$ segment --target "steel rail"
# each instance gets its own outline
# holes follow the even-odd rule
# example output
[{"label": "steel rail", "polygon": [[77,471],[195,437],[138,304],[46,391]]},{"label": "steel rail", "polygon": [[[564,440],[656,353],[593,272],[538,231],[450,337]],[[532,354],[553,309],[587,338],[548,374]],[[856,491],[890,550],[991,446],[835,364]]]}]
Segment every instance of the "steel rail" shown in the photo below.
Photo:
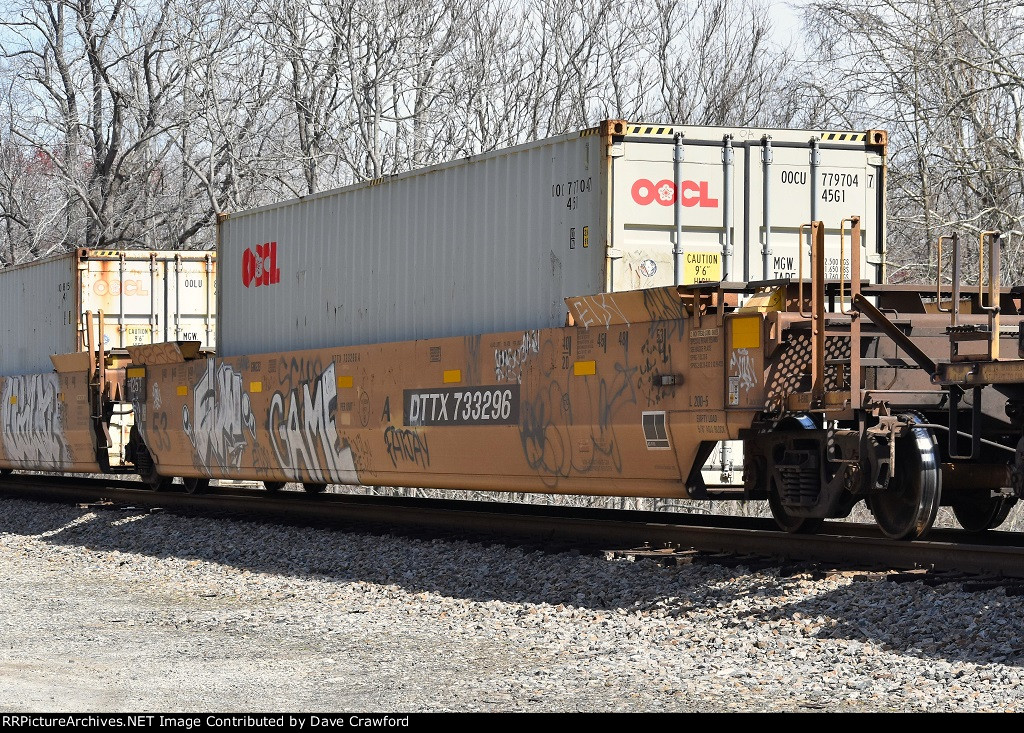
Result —
[{"label": "steel rail", "polygon": [[706,552],[777,558],[780,563],[802,561],[902,570],[921,569],[995,575],[1024,579],[1024,534],[996,531],[974,536],[958,530],[934,529],[926,540],[899,542],[883,537],[874,525],[829,521],[820,534],[793,535],[778,531],[771,519],[665,512],[568,508],[555,506],[335,494],[310,495],[290,490],[269,495],[260,489],[225,487],[204,495],[146,490],[141,482],[22,476],[5,478],[0,484],[1,496],[40,501],[110,501],[124,507],[159,507],[167,511],[189,515],[212,515],[278,523],[295,523],[389,533],[410,532],[452,534],[465,538],[561,547],[568,545],[594,550],[622,550],[639,547],[693,549]]}]

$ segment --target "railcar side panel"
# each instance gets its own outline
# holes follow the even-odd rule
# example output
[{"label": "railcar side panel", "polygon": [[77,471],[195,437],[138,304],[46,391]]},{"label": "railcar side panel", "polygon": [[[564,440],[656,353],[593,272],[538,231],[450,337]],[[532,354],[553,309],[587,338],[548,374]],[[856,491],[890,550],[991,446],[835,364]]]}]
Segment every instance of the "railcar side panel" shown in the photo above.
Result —
[{"label": "railcar side panel", "polygon": [[[593,322],[567,327],[377,345],[149,364],[135,409],[144,439],[162,475],[302,482],[677,497],[687,497],[685,482],[703,442],[736,437],[759,409],[764,383],[761,316],[747,316],[740,330],[712,314],[696,318],[660,291],[643,291],[583,299],[573,299],[574,312],[592,315]],[[739,399],[732,422],[724,420],[723,363],[733,360]]]},{"label": "railcar side panel", "polygon": [[96,456],[97,440],[90,415],[88,374],[84,372],[32,374],[0,378],[0,468],[7,469],[93,473],[101,472]]}]

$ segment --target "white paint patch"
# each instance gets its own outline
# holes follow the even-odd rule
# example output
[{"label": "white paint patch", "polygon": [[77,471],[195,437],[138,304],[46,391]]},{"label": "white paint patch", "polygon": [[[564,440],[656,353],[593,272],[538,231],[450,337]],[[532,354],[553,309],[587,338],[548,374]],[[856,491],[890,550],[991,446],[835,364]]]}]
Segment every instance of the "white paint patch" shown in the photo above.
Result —
[{"label": "white paint patch", "polygon": [[599,294],[601,295],[588,296],[573,300],[573,304],[576,311],[576,317],[580,325],[587,327],[594,325],[602,325],[607,327],[614,323],[622,323],[628,326],[629,322],[611,294]]},{"label": "white paint patch", "polygon": [[57,398],[60,390],[58,374],[37,374],[4,378],[1,396],[0,423],[5,454],[12,465],[19,468],[36,469],[68,468],[71,464],[70,450],[64,434],[63,417],[63,407]]},{"label": "white paint patch", "polygon": [[194,448],[199,460],[198,467],[208,470],[239,467],[248,443],[246,433],[254,439],[256,432],[255,418],[252,412],[249,394],[243,389],[241,375],[226,364],[216,367],[214,359],[208,359],[206,369],[193,391],[193,410],[186,405],[182,407],[183,428]]},{"label": "white paint patch", "polygon": [[342,443],[334,416],[337,410],[337,382],[332,362],[318,378],[286,393],[278,392],[272,396],[269,418],[270,442],[281,469],[294,481],[302,481],[304,468],[312,482],[356,485],[361,483],[357,475],[350,447]]},{"label": "white paint patch", "polygon": [[735,372],[738,379],[740,388],[746,390],[753,388],[757,383],[753,363],[753,359],[747,348],[733,350],[730,360],[730,370]]},{"label": "white paint patch", "polygon": [[524,333],[520,344],[516,347],[495,350],[495,377],[497,381],[504,381],[521,383],[521,376],[522,368],[529,355],[539,353],[539,331],[532,330]]}]

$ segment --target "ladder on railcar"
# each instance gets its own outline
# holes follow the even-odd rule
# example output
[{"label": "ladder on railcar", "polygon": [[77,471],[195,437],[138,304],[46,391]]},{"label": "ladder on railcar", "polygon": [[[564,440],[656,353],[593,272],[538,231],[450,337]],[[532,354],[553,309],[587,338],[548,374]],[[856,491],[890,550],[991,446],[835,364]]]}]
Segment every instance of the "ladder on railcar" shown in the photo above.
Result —
[{"label": "ladder on railcar", "polygon": [[[804,308],[802,271],[798,289],[800,314],[810,321],[811,339],[810,392],[791,394],[788,406],[794,410],[830,410],[844,404],[854,411],[864,407],[866,396],[873,403],[886,397],[899,397],[901,390],[864,389],[863,369],[875,367],[918,367],[928,374],[934,387],[930,392],[944,392],[947,413],[948,457],[955,460],[976,460],[981,454],[982,389],[1001,380],[1024,384],[1024,342],[1020,349],[1021,359],[1000,359],[1000,338],[1019,336],[1019,330],[1001,328],[1004,295],[1000,282],[1000,232],[984,231],[979,234],[978,283],[972,309],[985,316],[985,323],[966,323],[962,317],[963,280],[962,253],[958,235],[940,237],[937,249],[940,265],[937,273],[935,310],[950,315],[945,331],[949,344],[949,360],[938,361],[924,351],[905,330],[906,323],[888,315],[864,294],[859,275],[859,258],[852,256],[849,292],[841,273],[837,310],[830,312],[825,309],[824,262],[824,226],[820,221],[800,227],[810,231],[811,293],[810,312]],[[910,360],[862,359],[860,346],[867,325],[870,331],[885,333]],[[951,244],[952,278],[949,307],[944,306],[941,259],[944,241]],[[826,390],[826,367],[849,370],[844,390]],[[829,338],[849,339],[849,357],[826,359],[826,348]],[[841,222],[840,263],[844,252],[846,224],[850,223],[851,249],[861,233],[857,216]],[[961,430],[962,405],[967,389],[973,390],[970,408],[970,424]],[[970,437],[970,453],[960,452],[964,436]],[[982,346],[967,351],[968,343]]]}]

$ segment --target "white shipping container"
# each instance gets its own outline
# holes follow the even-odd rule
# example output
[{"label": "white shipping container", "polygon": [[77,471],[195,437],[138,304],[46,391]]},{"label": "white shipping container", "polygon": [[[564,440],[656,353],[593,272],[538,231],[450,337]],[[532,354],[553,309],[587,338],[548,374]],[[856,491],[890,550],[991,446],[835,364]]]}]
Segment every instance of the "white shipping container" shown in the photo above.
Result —
[{"label": "white shipping container", "polygon": [[809,222],[820,219],[826,226],[827,278],[850,273],[850,241],[840,264],[840,232],[844,218],[860,216],[863,234],[857,246],[862,278],[878,283],[884,258],[884,209],[885,133],[664,126],[608,121],[594,128],[223,217],[219,223],[221,265],[219,354],[232,355],[564,326],[566,297],[711,280],[747,281],[809,275]]},{"label": "white shipping container", "polygon": [[215,253],[198,251],[121,251],[81,249],[74,252],[0,270],[0,376],[49,372],[53,369],[49,356],[89,349],[85,313],[93,313],[94,340],[109,351],[133,345],[179,340],[197,340],[211,350],[215,345],[216,292]]}]

